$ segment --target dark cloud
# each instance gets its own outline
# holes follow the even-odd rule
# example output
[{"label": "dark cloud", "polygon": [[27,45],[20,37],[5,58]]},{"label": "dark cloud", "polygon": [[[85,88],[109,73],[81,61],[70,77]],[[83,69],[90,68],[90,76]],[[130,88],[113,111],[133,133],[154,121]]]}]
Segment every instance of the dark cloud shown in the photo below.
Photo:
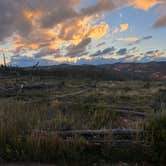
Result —
[{"label": "dark cloud", "polygon": [[151,51],[147,51],[145,54],[145,55],[149,55],[154,54],[159,52],[159,50],[149,50]]},{"label": "dark cloud", "polygon": [[6,38],[11,36],[12,34],[17,32],[18,33],[24,36],[25,36],[31,31],[32,27],[31,23],[24,17],[22,7],[23,9],[23,1],[17,0],[0,0],[0,41],[4,40]]},{"label": "dark cloud", "polygon": [[121,49],[115,53],[119,54],[117,55],[126,55],[128,52],[127,48],[123,48]]},{"label": "dark cloud", "polygon": [[129,43],[129,47],[130,46],[141,43],[142,41],[152,39],[152,36],[147,36],[143,37],[131,43]]},{"label": "dark cloud", "polygon": [[51,27],[66,20],[77,17],[79,17],[78,13],[76,11],[76,6],[79,4],[80,0],[51,0],[51,3],[47,0],[43,6],[44,9],[46,5],[50,5],[48,7],[48,13],[42,20],[42,26],[47,28],[50,27]]},{"label": "dark cloud", "polygon": [[136,47],[132,47],[134,48],[128,49],[129,54],[130,53],[133,53],[138,52],[138,48]]},{"label": "dark cloud", "polygon": [[96,47],[98,47],[102,46],[106,44],[106,42],[101,42],[103,43],[99,43]]},{"label": "dark cloud", "polygon": [[39,58],[49,55],[55,55],[53,56],[58,55],[60,54],[60,50],[59,49],[55,50],[55,49],[44,48],[42,49],[38,52],[35,54],[34,55],[35,58]]},{"label": "dark cloud", "polygon": [[63,13],[63,15],[59,15],[59,10],[63,11],[63,9],[59,9],[54,11],[52,11],[44,20],[43,18],[42,25],[43,27],[48,28],[49,28],[55,25],[56,24],[60,23],[70,18],[76,17],[77,13],[76,15],[76,12],[70,9],[69,10],[65,10]]},{"label": "dark cloud", "polygon": [[115,49],[114,47],[109,47],[111,48],[107,48],[102,51],[103,54],[106,54],[111,53],[116,50]]},{"label": "dark cloud", "polygon": [[75,45],[69,47],[68,50],[69,50],[67,54],[67,55],[72,57],[77,56],[78,56],[83,53],[85,52],[86,48],[87,45],[91,42],[91,38],[86,38],[82,40],[79,44],[75,46]]},{"label": "dark cloud", "polygon": [[40,25],[46,28],[53,26],[58,23],[70,18],[72,18],[76,16],[76,7],[80,2],[80,0],[35,0],[31,1],[17,0],[0,0],[0,41],[4,39],[4,38],[11,37],[13,33],[17,33],[23,36],[28,36],[29,33],[33,30],[33,26],[30,20],[28,20],[25,16],[25,10],[34,11],[39,11],[43,12],[43,14],[42,18],[38,21]]},{"label": "dark cloud", "polygon": [[99,50],[95,53],[90,56],[92,56],[96,57],[97,56],[101,56],[107,54],[112,53],[116,50],[115,49],[114,47],[111,47],[107,48],[101,51],[102,50]]},{"label": "dark cloud", "polygon": [[117,8],[119,6],[112,0],[99,0],[98,3],[92,6],[84,8],[81,9],[81,14],[84,15],[91,15],[99,13],[105,11],[111,11]]},{"label": "dark cloud", "polygon": [[166,14],[165,14],[159,18],[154,24],[153,27],[155,28],[159,28],[165,26],[166,26]]}]

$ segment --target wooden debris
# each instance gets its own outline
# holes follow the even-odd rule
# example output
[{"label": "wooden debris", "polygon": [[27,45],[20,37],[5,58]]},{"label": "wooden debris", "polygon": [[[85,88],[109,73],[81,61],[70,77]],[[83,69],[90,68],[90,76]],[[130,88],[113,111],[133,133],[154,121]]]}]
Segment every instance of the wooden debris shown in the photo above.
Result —
[{"label": "wooden debris", "polygon": [[113,110],[116,112],[120,114],[125,115],[127,114],[128,115],[142,117],[144,117],[148,114],[141,112],[132,111],[120,110]]},{"label": "wooden debris", "polygon": [[81,130],[61,131],[51,131],[37,130],[33,130],[31,134],[32,137],[55,137],[55,139],[60,138],[61,138],[64,143],[68,143],[73,144],[77,143],[77,141],[79,142],[78,136],[84,138],[81,143],[88,145],[99,145],[99,146],[103,145],[108,144],[112,146],[120,146],[139,145],[145,145],[144,136],[145,131],[141,130],[123,129],[113,129],[111,130]]},{"label": "wooden debris", "polygon": [[33,133],[36,134],[43,135],[41,134],[45,135],[46,134],[51,135],[49,134],[54,135],[56,135],[64,137],[79,136],[77,135],[82,136],[88,137],[95,136],[110,135],[114,136],[119,135],[128,135],[132,136],[137,135],[143,135],[144,133],[144,131],[142,130],[126,129],[113,129],[111,130],[76,130],[60,131],[51,131],[37,130],[33,130]]},{"label": "wooden debris", "polygon": [[55,84],[49,83],[36,83],[24,85],[23,84],[19,86],[21,89],[41,89],[45,88],[43,89],[56,88],[62,88],[64,86],[64,82],[62,82],[60,83]]},{"label": "wooden debris", "polygon": [[11,96],[18,95],[17,92],[21,90],[42,89],[46,89],[57,88],[59,89],[64,87],[64,82],[59,82],[61,83],[52,84],[54,83],[39,83],[23,84],[19,84],[14,86],[6,87],[2,87],[0,88],[0,92],[3,96],[3,94],[6,95],[4,94],[10,95],[11,93]]}]

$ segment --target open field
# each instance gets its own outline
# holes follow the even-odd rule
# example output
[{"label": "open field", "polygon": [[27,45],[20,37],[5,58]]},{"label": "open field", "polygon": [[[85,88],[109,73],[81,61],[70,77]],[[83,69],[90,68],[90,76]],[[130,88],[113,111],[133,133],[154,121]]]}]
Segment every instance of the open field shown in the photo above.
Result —
[{"label": "open field", "polygon": [[[155,140],[160,141],[159,135],[161,134],[161,144],[157,145],[164,148],[166,139],[165,132],[166,130],[165,125],[166,95],[165,91],[166,87],[165,81],[139,81],[141,80],[112,81],[100,79],[80,78],[65,78],[52,75],[32,75],[10,76],[3,76],[0,82],[0,155],[1,162],[17,162],[19,161],[26,162],[30,161],[35,162],[54,163],[66,165],[87,165],[92,163],[98,165],[106,165],[106,163],[115,163],[121,161],[139,163],[143,161],[159,163],[164,161],[165,151],[160,150],[158,153]],[[161,125],[157,125],[161,122]]]}]

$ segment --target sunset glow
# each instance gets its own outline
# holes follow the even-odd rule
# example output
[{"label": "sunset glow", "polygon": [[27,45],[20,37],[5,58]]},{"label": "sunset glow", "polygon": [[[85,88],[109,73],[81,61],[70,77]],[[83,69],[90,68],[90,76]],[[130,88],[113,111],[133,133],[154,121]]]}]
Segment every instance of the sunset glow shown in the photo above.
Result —
[{"label": "sunset glow", "polygon": [[[48,60],[48,63],[42,65],[49,65],[51,60],[54,64],[65,63],[91,63],[100,64],[103,58],[108,60],[115,59],[118,63],[122,58],[118,58],[117,52],[120,52],[121,57],[123,56],[123,62],[127,62],[130,55],[130,60],[136,61],[136,56],[139,62],[144,62],[145,58],[151,61],[162,61],[166,59],[166,52],[164,43],[166,42],[164,35],[166,34],[166,0],[93,0],[90,3],[86,0],[47,0],[42,2],[39,0],[28,1],[10,0],[0,0],[0,6],[2,9],[0,12],[0,50],[9,50],[6,54],[9,64],[14,63],[24,67],[24,63],[20,64],[19,60],[28,57],[32,57],[31,62],[33,64],[37,61]],[[151,56],[147,56],[147,52],[151,52]],[[0,63],[2,63],[2,56],[0,56]],[[112,52],[112,47],[116,48]],[[100,51],[103,54],[99,54]]]}]

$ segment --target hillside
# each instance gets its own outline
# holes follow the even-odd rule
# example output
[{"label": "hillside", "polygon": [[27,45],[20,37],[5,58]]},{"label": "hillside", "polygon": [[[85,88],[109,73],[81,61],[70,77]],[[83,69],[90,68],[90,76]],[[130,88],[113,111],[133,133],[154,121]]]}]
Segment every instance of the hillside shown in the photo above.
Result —
[{"label": "hillside", "polygon": [[123,63],[109,64],[94,66],[96,65],[69,65],[65,64],[52,66],[48,66],[28,67],[24,68],[12,67],[1,67],[0,71],[1,75],[18,75],[16,76],[25,75],[29,75],[47,76],[51,76],[63,78],[79,78],[77,79],[83,78],[87,79],[104,80],[166,80],[166,62],[151,62],[149,63]]}]

